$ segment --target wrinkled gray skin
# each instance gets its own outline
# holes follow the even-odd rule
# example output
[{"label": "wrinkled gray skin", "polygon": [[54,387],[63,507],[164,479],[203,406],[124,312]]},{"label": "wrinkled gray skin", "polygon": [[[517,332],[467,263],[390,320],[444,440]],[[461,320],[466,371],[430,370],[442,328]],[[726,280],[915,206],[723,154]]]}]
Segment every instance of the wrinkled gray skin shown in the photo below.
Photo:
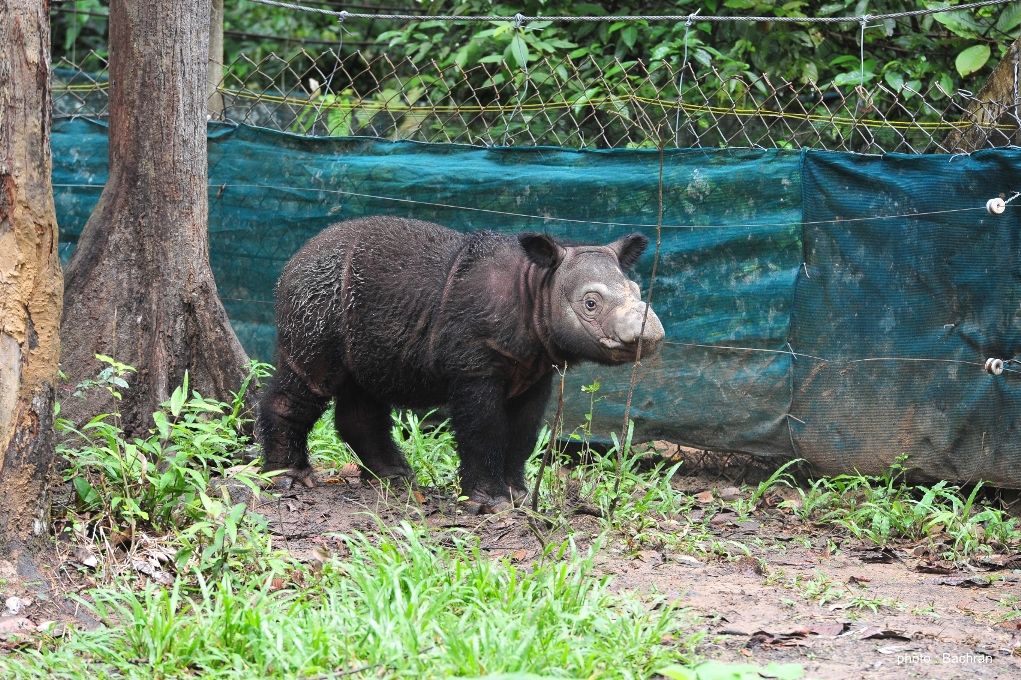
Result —
[{"label": "wrinkled gray skin", "polygon": [[644,321],[641,356],[654,355],[665,337],[659,318],[641,300],[639,287],[623,273],[637,261],[649,241],[636,233],[604,246],[565,246],[542,234],[500,235],[490,232],[462,234],[431,223],[392,217],[371,217],[333,225],[310,240],[287,264],[277,286],[277,371],[261,396],[259,426],[267,470],[288,469],[282,480],[313,485],[307,447],[308,432],[334,398],[338,434],[361,459],[364,477],[414,477],[391,435],[391,409],[447,406],[458,445],[462,491],[474,511],[498,512],[527,496],[523,465],[534,448],[553,383],[554,365],[588,360],[607,365],[634,361]]}]

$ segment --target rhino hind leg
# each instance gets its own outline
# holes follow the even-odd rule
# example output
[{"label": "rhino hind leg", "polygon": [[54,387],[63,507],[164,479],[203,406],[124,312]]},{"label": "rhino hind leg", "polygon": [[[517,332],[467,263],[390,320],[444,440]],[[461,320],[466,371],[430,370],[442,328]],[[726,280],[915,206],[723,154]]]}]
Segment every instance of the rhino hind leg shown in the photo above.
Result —
[{"label": "rhino hind leg", "polygon": [[335,425],[339,436],[357,455],[363,466],[363,478],[370,479],[404,478],[414,480],[414,472],[393,440],[391,406],[380,402],[354,384],[349,383],[336,393]]},{"label": "rhino hind leg", "polygon": [[287,470],[286,474],[278,476],[274,484],[287,489],[295,482],[309,487],[314,486],[313,471],[308,456],[307,438],[315,423],[325,410],[328,403],[327,399],[312,392],[304,382],[285,364],[279,368],[260,397],[258,430],[262,438],[264,457],[263,471]]}]

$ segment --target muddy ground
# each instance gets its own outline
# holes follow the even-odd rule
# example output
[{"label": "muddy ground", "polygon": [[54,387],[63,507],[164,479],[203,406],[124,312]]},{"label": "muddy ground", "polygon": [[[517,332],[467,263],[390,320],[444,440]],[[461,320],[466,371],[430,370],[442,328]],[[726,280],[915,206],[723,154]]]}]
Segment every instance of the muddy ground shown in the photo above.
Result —
[{"label": "muddy ground", "polygon": [[[612,587],[661,596],[697,614],[697,626],[706,633],[699,652],[708,658],[741,663],[796,662],[813,678],[1021,678],[1021,631],[1015,623],[1001,621],[1010,609],[998,604],[1010,595],[1021,599],[1021,572],[1010,562],[987,572],[922,573],[917,570],[924,563],[910,544],[885,550],[838,535],[829,528],[807,525],[780,508],[761,507],[743,521],[725,509],[736,492],[734,475],[705,470],[673,480],[675,487],[703,501],[691,512],[659,523],[665,533],[690,531],[693,521],[706,524],[714,539],[744,544],[753,554],[737,559],[680,552],[667,546],[629,546],[623,536],[609,536],[597,558],[597,571],[612,578]],[[334,472],[321,474],[317,488],[288,490],[275,499],[264,496],[258,509],[268,518],[277,546],[286,548],[298,559],[311,561],[345,550],[336,536],[357,531],[370,535],[404,520],[478,535],[484,553],[526,566],[541,555],[541,546],[523,511],[513,510],[499,515],[467,516],[445,492],[426,488],[399,491]],[[29,605],[19,613],[35,622],[67,619],[67,610],[59,606],[60,594],[41,584],[19,584],[2,572],[0,578],[8,577],[3,598],[20,595]],[[566,518],[576,544],[587,548],[603,529],[599,518],[576,513]],[[79,569],[53,569],[69,590],[83,587],[68,578]],[[852,596],[877,608],[875,612],[867,604],[846,608]],[[77,567],[75,554],[66,552],[62,559]],[[846,594],[838,600],[825,597],[826,592]],[[547,540],[564,536],[562,528]]]},{"label": "muddy ground", "polygon": [[[924,561],[912,556],[912,545],[879,552],[873,544],[853,541],[807,525],[781,510],[765,508],[740,523],[726,511],[719,492],[735,488],[727,479],[703,474],[676,478],[676,487],[694,496],[710,490],[715,500],[693,511],[719,539],[738,541],[753,553],[736,561],[674,552],[669,548],[631,550],[621,537],[610,537],[597,559],[598,572],[613,577],[612,587],[661,594],[696,613],[706,634],[700,653],[709,658],[742,663],[794,662],[802,664],[809,678],[1021,678],[1021,633],[1016,626],[998,621],[1009,610],[998,603],[1010,594],[1021,599],[1021,570],[935,574],[915,571]],[[271,530],[300,558],[313,560],[315,546],[338,549],[330,534],[358,531],[371,533],[405,519],[477,534],[486,553],[525,565],[539,556],[542,548],[522,511],[473,518],[460,513],[447,495],[427,489],[400,494],[350,478],[332,477],[316,488],[289,491],[267,509]],[[875,613],[867,605],[844,610],[849,596],[821,604],[805,597],[823,581],[829,579],[832,588],[878,604]],[[578,513],[568,519],[576,544],[586,548],[601,532],[600,520]],[[684,531],[689,518],[677,517],[662,524],[664,531]]]}]

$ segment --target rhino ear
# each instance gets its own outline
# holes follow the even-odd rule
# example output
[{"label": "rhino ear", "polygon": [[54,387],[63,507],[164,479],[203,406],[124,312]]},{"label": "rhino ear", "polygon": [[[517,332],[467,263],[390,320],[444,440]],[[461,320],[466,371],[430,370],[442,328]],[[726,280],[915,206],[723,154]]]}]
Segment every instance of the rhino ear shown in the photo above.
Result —
[{"label": "rhino ear", "polygon": [[556,268],[563,259],[565,252],[549,235],[531,232],[518,234],[518,240],[530,260],[538,266],[544,268]]},{"label": "rhino ear", "polygon": [[638,233],[633,233],[609,244],[609,248],[616,253],[622,270],[626,271],[632,268],[637,262],[648,246],[649,240],[646,236]]}]

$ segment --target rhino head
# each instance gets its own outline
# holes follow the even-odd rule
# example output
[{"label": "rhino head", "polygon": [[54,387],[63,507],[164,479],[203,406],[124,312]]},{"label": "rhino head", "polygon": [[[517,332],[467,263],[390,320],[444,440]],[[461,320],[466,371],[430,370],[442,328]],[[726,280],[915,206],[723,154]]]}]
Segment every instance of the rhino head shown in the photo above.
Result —
[{"label": "rhino head", "polygon": [[664,328],[657,315],[642,300],[639,285],[627,278],[625,272],[636,263],[648,245],[648,239],[640,234],[631,234],[604,246],[563,246],[546,234],[527,233],[519,235],[519,241],[531,261],[539,267],[552,271],[547,278],[548,322],[551,339],[566,360],[588,360],[603,364],[618,364],[632,362],[636,359],[641,338],[641,357],[649,357],[659,350],[665,336]]}]

